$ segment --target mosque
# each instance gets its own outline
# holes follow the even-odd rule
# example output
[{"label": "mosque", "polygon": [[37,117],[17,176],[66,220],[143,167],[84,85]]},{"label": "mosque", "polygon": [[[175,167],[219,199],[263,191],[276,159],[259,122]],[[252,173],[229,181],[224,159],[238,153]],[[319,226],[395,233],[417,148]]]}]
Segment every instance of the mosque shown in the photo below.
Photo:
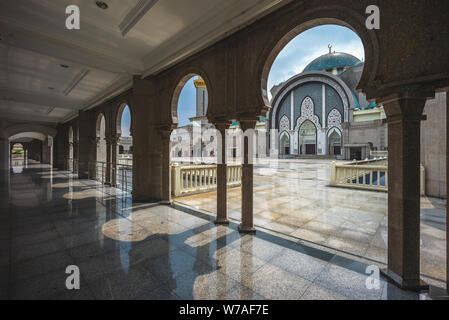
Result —
[{"label": "mosque", "polygon": [[329,44],[329,53],[321,56],[310,62],[302,72],[271,89],[272,96],[271,109],[268,116],[267,130],[277,129],[276,134],[271,134],[269,156],[283,158],[318,157],[328,157],[349,160],[359,160],[367,158],[373,150],[387,150],[387,132],[386,117],[382,106],[367,101],[363,93],[357,93],[356,88],[359,82],[363,71],[364,63],[352,55],[341,52],[332,52],[332,48]]}]

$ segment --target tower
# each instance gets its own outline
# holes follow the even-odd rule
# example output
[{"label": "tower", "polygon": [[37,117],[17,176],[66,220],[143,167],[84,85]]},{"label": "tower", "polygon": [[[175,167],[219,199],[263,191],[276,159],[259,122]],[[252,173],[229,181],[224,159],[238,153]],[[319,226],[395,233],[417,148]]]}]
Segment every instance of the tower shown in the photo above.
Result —
[{"label": "tower", "polygon": [[205,117],[207,112],[208,100],[208,94],[206,85],[204,81],[201,77],[198,77],[194,82],[194,84],[196,88],[196,118]]}]

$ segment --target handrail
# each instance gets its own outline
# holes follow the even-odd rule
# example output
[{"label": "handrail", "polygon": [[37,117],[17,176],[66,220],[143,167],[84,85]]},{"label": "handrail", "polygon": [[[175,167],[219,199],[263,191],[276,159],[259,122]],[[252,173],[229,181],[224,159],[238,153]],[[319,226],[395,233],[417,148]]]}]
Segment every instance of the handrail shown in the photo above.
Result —
[{"label": "handrail", "polygon": [[[364,161],[362,165],[354,163],[338,164],[334,161],[330,167],[330,186],[344,187],[388,192],[388,160],[385,159],[378,160],[383,164],[377,165],[369,165],[366,163],[372,163],[376,160]],[[423,165],[420,166],[420,192],[421,196],[425,196],[425,169]]]},{"label": "handrail", "polygon": [[[217,165],[193,165],[189,166],[174,164],[172,166],[172,195],[176,197],[183,195],[191,194],[211,191],[217,189]],[[241,185],[242,166],[238,164],[227,165],[227,187],[236,187]]]}]

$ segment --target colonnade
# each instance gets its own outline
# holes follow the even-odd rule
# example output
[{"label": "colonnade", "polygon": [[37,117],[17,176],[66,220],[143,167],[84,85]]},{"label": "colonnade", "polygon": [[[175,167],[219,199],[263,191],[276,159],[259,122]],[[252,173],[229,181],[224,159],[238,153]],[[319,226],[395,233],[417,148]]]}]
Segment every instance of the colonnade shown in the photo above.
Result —
[{"label": "colonnade", "polygon": [[[366,95],[368,100],[383,104],[387,115],[389,137],[388,246],[388,267],[385,273],[401,287],[409,289],[420,289],[420,196],[419,191],[420,123],[425,102],[437,90],[449,87],[449,59],[449,44],[443,36],[449,32],[449,25],[445,22],[448,3],[439,2],[434,7],[414,1],[401,3],[401,15],[412,16],[419,12],[425,15],[411,26],[400,21],[388,1],[380,1],[383,28],[376,30],[367,30],[365,8],[372,3],[368,0],[319,0],[312,2],[294,1],[206,48],[154,75],[134,77],[132,88],[93,109],[80,112],[79,117],[61,126],[58,131],[65,131],[71,125],[77,128],[78,137],[74,142],[74,157],[80,162],[79,177],[85,177],[88,169],[84,163],[95,160],[96,141],[96,117],[103,111],[106,119],[108,162],[116,162],[117,144],[116,118],[121,104],[125,99],[133,112],[133,201],[147,201],[170,202],[170,134],[177,123],[177,99],[187,74],[197,74],[205,81],[209,94],[208,119],[222,134],[220,149],[226,151],[224,131],[232,119],[237,120],[244,131],[249,128],[253,129],[258,118],[266,115],[270,107],[267,95],[268,74],[275,57],[288,42],[301,32],[315,26],[332,23],[351,27],[361,38],[365,48],[366,59],[359,87]],[[242,221],[239,230],[245,233],[254,233],[253,214],[253,166],[249,161],[250,152],[248,139],[244,141],[242,184]],[[226,162],[222,161],[217,168],[217,212],[216,223],[227,224]],[[58,153],[67,151],[63,148],[58,148]],[[114,184],[113,177],[108,177],[108,181]]]}]

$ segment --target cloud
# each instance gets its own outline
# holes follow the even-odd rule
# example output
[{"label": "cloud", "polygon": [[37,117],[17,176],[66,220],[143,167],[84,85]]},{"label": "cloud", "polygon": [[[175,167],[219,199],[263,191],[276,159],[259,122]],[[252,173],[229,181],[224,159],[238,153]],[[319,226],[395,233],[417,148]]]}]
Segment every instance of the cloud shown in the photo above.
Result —
[{"label": "cloud", "polygon": [[[332,44],[332,51],[349,53],[355,56],[361,60],[364,60],[364,50],[363,45],[358,35],[348,28],[334,25],[326,25],[310,29],[299,35],[287,44],[277,57],[270,72],[268,80],[268,92],[273,86],[285,81],[297,74],[302,72],[307,65],[316,58],[324,54],[328,53],[328,44]],[[271,100],[271,95],[269,92],[269,97]]]}]

